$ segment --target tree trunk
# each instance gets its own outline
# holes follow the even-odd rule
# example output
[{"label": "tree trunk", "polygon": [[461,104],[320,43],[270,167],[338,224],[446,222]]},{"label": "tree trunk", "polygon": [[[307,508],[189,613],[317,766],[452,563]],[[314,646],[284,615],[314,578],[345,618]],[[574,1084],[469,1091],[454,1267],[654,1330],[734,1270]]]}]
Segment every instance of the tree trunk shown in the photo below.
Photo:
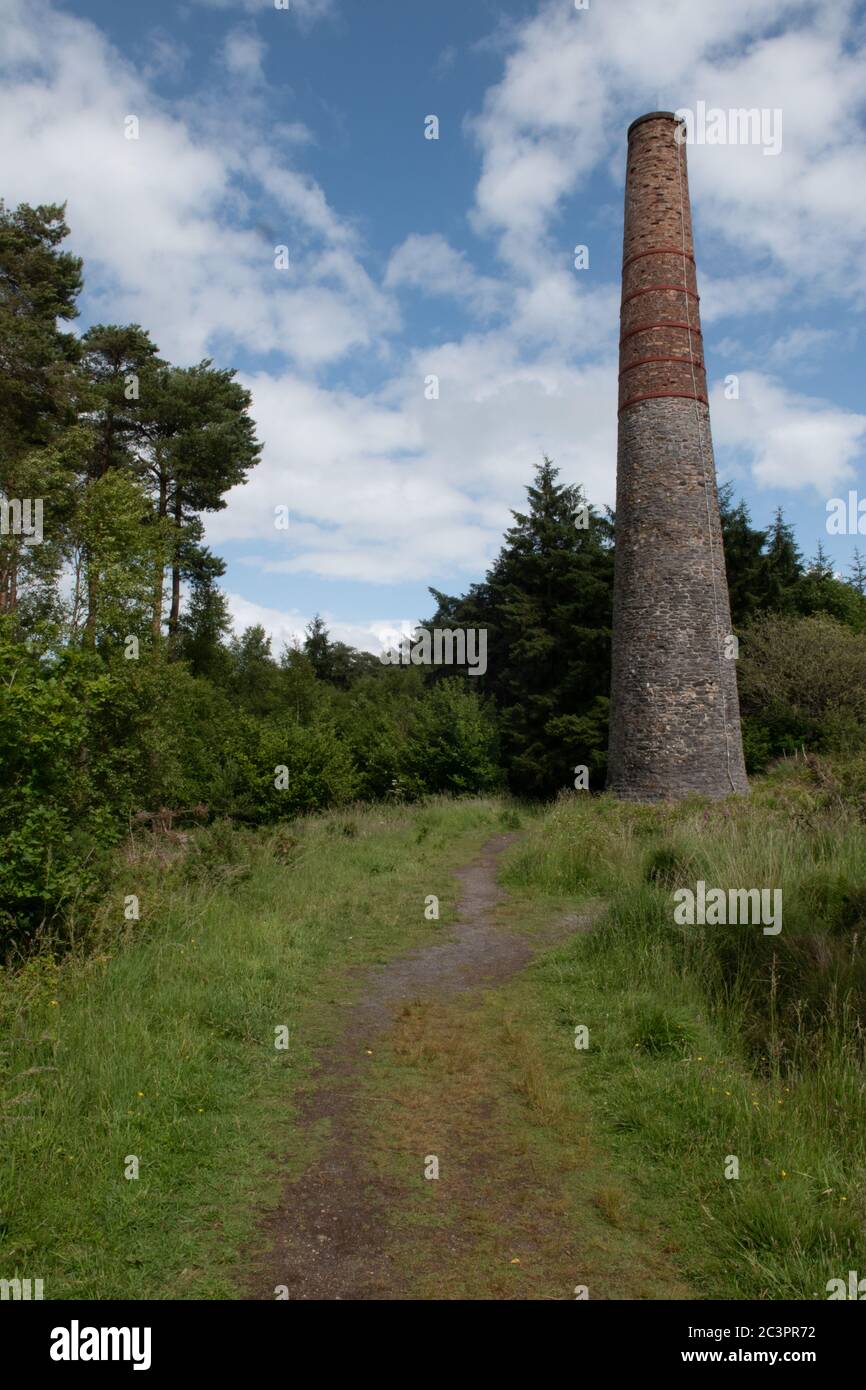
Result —
[{"label": "tree trunk", "polygon": [[7,613],[14,612],[17,602],[17,564],[15,555],[10,555],[9,561],[0,566],[0,612]]},{"label": "tree trunk", "polygon": [[[157,645],[161,637],[162,626],[163,588],[164,571],[161,559],[157,563],[157,571],[154,589],[152,625],[153,642]],[[167,513],[167,481],[164,471],[160,467],[159,478],[159,490],[158,521],[161,522]]]},{"label": "tree trunk", "polygon": [[180,552],[182,517],[182,497],[179,486],[176,486],[175,497],[174,516],[176,531],[174,551],[172,559],[172,597],[169,624],[169,641],[171,648],[176,644],[179,621],[180,595]]},{"label": "tree trunk", "polygon": [[87,615],[85,624],[84,641],[86,646],[95,647],[98,594],[98,582],[94,570],[93,559],[88,547],[85,556],[85,561],[87,576]]}]

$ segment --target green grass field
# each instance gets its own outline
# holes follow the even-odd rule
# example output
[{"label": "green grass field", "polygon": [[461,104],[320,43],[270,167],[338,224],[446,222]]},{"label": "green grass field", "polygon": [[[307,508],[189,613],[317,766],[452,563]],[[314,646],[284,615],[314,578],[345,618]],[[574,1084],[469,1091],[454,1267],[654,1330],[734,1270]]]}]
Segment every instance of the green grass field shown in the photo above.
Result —
[{"label": "green grass field", "polygon": [[[326,1040],[353,988],[352,967],[391,956],[432,931],[422,912],[425,893],[437,892],[445,910],[455,891],[451,869],[501,826],[501,807],[491,802],[434,802],[411,808],[378,807],[302,821],[270,835],[248,836],[219,827],[200,836],[191,864],[169,845],[140,841],[118,873],[116,893],[78,956],[56,967],[42,957],[5,982],[2,994],[2,1161],[0,1277],[44,1278],[45,1298],[193,1298],[234,1296],[240,1250],[255,1228],[256,1210],[276,1199],[279,1156],[292,1147],[291,1099],[316,1047]],[[124,897],[139,895],[142,919],[123,926]],[[275,1049],[275,1028],[289,1027],[289,1050]],[[139,1179],[124,1178],[127,1155],[140,1159]]]},{"label": "green grass field", "polygon": [[[46,1298],[232,1298],[241,1296],[249,1242],[286,1176],[311,1157],[293,1125],[293,1097],[361,985],[359,966],[389,959],[447,929],[457,892],[453,873],[495,832],[520,824],[524,832],[503,862],[507,928],[531,934],[561,909],[596,903],[594,925],[483,996],[404,1011],[368,1084],[372,1163],[385,1169],[408,1134],[423,1151],[431,1125],[444,1149],[467,1142],[498,1155],[490,1171],[468,1162],[463,1187],[420,1183],[391,1223],[391,1241],[415,1297],[557,1297],[560,1258],[571,1242],[584,1252],[587,1277],[600,1297],[825,1298],[826,1281],[866,1267],[862,927],[866,840],[859,772],[814,765],[780,770],[757,783],[750,802],[646,808],[571,795],[544,811],[522,812],[493,799],[351,809],[256,835],[218,824],[184,841],[142,835],[119,857],[113,893],[73,954],[56,963],[47,951],[5,975],[0,1001],[3,1157],[0,1196],[0,1277],[43,1278]],[[783,888],[785,925],[777,938],[752,927],[676,927],[671,890],[699,878],[713,885]],[[424,919],[424,898],[440,896],[442,922]],[[124,921],[124,899],[140,899],[140,921]],[[575,1028],[589,1029],[589,1048],[575,1049]],[[290,1030],[287,1050],[274,1047],[281,1026]]]},{"label": "green grass field", "polygon": [[[530,977],[516,982],[545,1047],[548,1070],[560,1070],[575,1024],[589,1027],[590,1047],[576,1054],[572,1084],[592,1099],[596,1121],[679,1248],[682,1271],[706,1298],[826,1299],[826,1280],[866,1266],[864,1010],[863,926],[853,916],[866,882],[866,844],[862,792],[819,765],[807,778],[789,767],[755,783],[749,802],[652,808],[574,798],[555,807],[512,857],[505,880],[519,894],[602,894],[609,907],[594,931],[537,964]],[[758,927],[676,927],[670,889],[703,878],[709,885],[783,887],[784,925],[779,936],[764,936]],[[725,1177],[731,1156],[739,1161],[739,1178]]]}]

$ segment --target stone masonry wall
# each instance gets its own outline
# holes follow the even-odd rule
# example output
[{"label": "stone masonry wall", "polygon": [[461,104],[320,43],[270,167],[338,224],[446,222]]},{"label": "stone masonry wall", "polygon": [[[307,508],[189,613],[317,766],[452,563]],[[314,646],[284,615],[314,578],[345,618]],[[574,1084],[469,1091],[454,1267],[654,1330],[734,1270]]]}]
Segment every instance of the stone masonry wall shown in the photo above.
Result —
[{"label": "stone masonry wall", "polygon": [[620,797],[637,800],[676,798],[695,792],[717,797],[748,790],[742,750],[735,660],[725,656],[725,640],[731,629],[703,358],[686,166],[686,146],[675,141],[676,121],[671,113],[654,113],[630,127],[626,190],[621,329],[612,677],[608,788]]}]

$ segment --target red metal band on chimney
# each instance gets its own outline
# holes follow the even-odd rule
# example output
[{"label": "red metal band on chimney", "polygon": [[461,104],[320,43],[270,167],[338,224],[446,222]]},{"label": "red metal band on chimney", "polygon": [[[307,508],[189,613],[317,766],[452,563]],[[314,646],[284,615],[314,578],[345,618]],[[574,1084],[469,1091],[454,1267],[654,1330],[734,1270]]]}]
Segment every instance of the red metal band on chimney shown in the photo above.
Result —
[{"label": "red metal band on chimney", "polygon": [[625,260],[622,265],[623,271],[632,263],[644,257],[654,255],[675,255],[681,258],[685,257],[695,265],[695,259],[693,255],[681,248],[673,247],[661,247],[659,248],[653,248],[634,253]]},{"label": "red metal band on chimney", "polygon": [[677,356],[649,356],[637,360],[622,368],[619,373],[620,380],[627,373],[646,363],[665,362],[681,363],[687,365],[694,365],[696,369],[703,370],[703,361],[699,358],[692,358]]},{"label": "red metal band on chimney", "polygon": [[700,328],[683,321],[653,321],[636,326],[620,336],[620,346],[629,338],[641,332],[656,328],[668,327],[686,330],[700,338],[702,336]]},{"label": "red metal band on chimney", "polygon": [[666,291],[671,290],[684,293],[699,303],[700,296],[695,292],[682,285],[662,284],[645,287],[638,289],[623,297],[621,304],[623,306],[631,300],[638,296],[658,290],[662,290]]},{"label": "red metal band on chimney", "polygon": [[676,391],[663,391],[643,394],[626,401],[619,409],[618,414],[622,414],[627,409],[635,404],[646,400],[668,398],[680,398],[698,401],[708,406],[709,402],[705,396],[699,394],[687,393]]}]

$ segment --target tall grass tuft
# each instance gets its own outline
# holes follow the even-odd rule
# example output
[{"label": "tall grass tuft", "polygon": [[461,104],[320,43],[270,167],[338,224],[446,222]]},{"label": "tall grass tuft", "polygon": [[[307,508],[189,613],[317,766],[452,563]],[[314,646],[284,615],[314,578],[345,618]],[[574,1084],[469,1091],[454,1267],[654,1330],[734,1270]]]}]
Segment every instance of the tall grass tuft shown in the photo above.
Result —
[{"label": "tall grass tuft", "polygon": [[[606,910],[592,932],[569,946],[555,973],[550,969],[551,1013],[589,1024],[593,1041],[582,1074],[614,1132],[632,1146],[641,1170],[669,1200],[672,1221],[685,1200],[693,1232],[682,1235],[713,1296],[823,1298],[826,1280],[866,1266],[866,1201],[861,1180],[866,1163],[866,1052],[866,765],[790,760],[754,783],[749,799],[640,806],[576,794],[561,799],[510,860],[506,878],[516,889],[605,899]],[[701,879],[710,887],[782,889],[782,928],[778,935],[764,935],[761,924],[677,925],[673,893]],[[740,1179],[726,1182],[722,1166],[727,1155],[738,1156]]]}]

